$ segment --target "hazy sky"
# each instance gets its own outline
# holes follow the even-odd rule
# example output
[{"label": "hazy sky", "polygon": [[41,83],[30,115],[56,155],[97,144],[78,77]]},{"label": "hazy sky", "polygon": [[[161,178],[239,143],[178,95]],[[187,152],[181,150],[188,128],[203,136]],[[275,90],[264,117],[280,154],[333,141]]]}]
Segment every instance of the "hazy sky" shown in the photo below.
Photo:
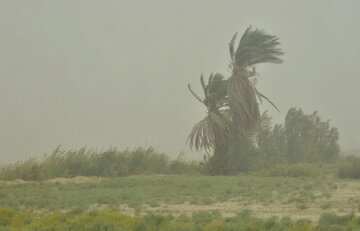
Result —
[{"label": "hazy sky", "polygon": [[121,149],[143,145],[153,146],[174,157],[183,149],[187,150],[186,138],[193,124],[204,117],[206,109],[189,94],[186,86],[189,82],[199,91],[199,74],[207,76],[212,72],[229,73],[228,43],[234,32],[242,33],[250,24],[279,37],[285,52],[284,63],[279,65],[263,65],[258,69],[260,73],[259,88],[278,105],[282,113],[278,113],[265,104],[263,110],[268,109],[276,122],[282,122],[287,111],[291,106],[302,107],[308,114],[317,109],[323,118],[330,119],[332,125],[340,129],[342,149],[360,148],[360,104],[359,100],[360,74],[360,1],[284,1],[211,1],[207,0],[199,1],[117,1],[30,1],[2,0],[0,7],[0,164],[50,152],[60,144],[66,149],[88,146],[102,149],[113,145]]}]

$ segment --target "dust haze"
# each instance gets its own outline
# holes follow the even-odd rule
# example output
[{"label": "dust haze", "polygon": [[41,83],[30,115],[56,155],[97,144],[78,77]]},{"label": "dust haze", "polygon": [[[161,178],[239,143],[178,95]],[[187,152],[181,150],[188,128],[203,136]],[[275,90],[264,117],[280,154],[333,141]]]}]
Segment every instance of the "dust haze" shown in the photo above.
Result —
[{"label": "dust haze", "polygon": [[319,111],[322,117],[330,119],[332,126],[339,128],[342,151],[359,150],[360,124],[355,121],[360,117],[360,104],[358,99],[360,56],[359,1],[343,1],[138,1],[1,1],[0,6],[0,113],[0,163],[6,163],[50,152],[60,144],[67,149],[76,149],[84,146],[102,149],[113,145],[122,149],[140,146],[152,146],[175,158],[182,150],[194,159],[202,154],[191,153],[185,141],[194,123],[204,117],[205,111],[192,97],[186,87],[189,82],[196,87],[201,73],[207,76],[212,72],[230,73],[229,68],[228,42],[235,32],[242,32],[250,25],[278,36],[285,54],[281,65],[260,65],[259,89],[276,103],[281,114],[265,103],[261,106],[262,112],[267,109],[275,122],[283,122],[287,110],[291,107],[301,107],[306,112]]}]

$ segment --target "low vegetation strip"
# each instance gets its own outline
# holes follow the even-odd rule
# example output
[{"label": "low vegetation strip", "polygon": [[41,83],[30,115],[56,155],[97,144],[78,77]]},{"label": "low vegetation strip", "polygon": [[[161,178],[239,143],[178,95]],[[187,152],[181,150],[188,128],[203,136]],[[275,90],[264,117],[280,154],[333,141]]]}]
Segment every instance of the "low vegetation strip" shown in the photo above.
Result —
[{"label": "low vegetation strip", "polygon": [[229,218],[223,218],[214,213],[197,213],[190,217],[184,216],[179,217],[154,215],[138,216],[131,216],[122,214],[115,211],[107,210],[85,213],[69,213],[55,212],[45,215],[39,215],[28,212],[19,212],[11,209],[3,208],[0,211],[0,231],[32,231],[36,230],[47,231],[71,231],[75,230],[80,231],[151,231],[155,230],[164,231],[185,231],[189,230],[208,231],[264,231],[268,230],[285,231],[321,231],[344,230],[358,230],[360,227],[360,219],[352,215],[338,216],[331,214],[323,214],[317,225],[305,220],[293,221],[289,218],[278,219],[274,218],[264,219],[255,218],[248,212],[239,213],[235,217]]},{"label": "low vegetation strip", "polygon": [[[16,180],[35,181],[42,181],[57,178],[72,178],[80,176],[95,177],[115,177],[137,175],[152,175],[156,174],[171,175],[211,175],[204,163],[184,160],[181,156],[174,160],[150,147],[146,148],[141,147],[131,150],[126,150],[120,151],[114,148],[103,151],[98,151],[84,148],[77,150],[64,151],[59,147],[50,154],[46,155],[39,159],[30,159],[11,164],[0,166],[0,181],[12,181]],[[300,177],[315,177],[319,175],[330,174],[337,174],[341,178],[360,178],[360,158],[356,157],[342,157],[335,163],[329,164],[319,163],[311,164],[304,162],[289,164],[273,164],[266,167],[254,168],[251,172],[259,172],[267,176]]]},{"label": "low vegetation strip", "polygon": [[1,167],[0,170],[0,180],[14,180],[18,179],[36,181],[61,177],[91,176],[106,177],[112,177],[147,174],[185,174],[198,175],[204,170],[198,162],[186,161],[180,158],[176,160],[170,160],[168,156],[155,150],[151,147],[147,148],[140,147],[132,150],[126,150],[120,151],[114,148],[103,151],[99,151],[83,148],[79,150],[64,151],[59,147],[50,154],[44,156],[40,159],[30,159]]}]

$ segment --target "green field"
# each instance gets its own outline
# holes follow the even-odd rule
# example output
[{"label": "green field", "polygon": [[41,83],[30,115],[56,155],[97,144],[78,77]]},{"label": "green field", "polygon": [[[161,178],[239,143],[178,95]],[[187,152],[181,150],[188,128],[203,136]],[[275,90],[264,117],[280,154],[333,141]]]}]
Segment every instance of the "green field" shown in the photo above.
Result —
[{"label": "green field", "polygon": [[270,177],[259,175],[221,176],[178,176],[170,175],[136,176],[113,178],[105,178],[91,177],[59,178],[45,181],[33,182],[17,180],[0,182],[0,207],[11,209],[13,213],[35,214],[33,219],[36,220],[36,214],[43,219],[50,219],[52,213],[69,214],[80,216],[86,216],[80,219],[88,219],[86,214],[111,210],[110,214],[115,214],[132,217],[145,217],[151,214],[175,219],[201,217],[212,220],[223,219],[239,219],[239,214],[247,213],[254,217],[261,219],[275,218],[279,221],[289,218],[294,221],[307,221],[317,224],[322,214],[329,213],[339,215],[359,215],[360,205],[360,181],[340,179],[332,175],[325,174],[312,177]]}]

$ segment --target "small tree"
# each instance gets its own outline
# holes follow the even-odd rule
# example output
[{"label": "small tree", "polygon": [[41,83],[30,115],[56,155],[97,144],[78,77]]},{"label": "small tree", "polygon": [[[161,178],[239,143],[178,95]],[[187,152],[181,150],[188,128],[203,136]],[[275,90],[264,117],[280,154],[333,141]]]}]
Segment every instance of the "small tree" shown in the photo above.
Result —
[{"label": "small tree", "polygon": [[323,122],[316,111],[310,115],[305,115],[301,109],[291,108],[286,115],[285,126],[289,159],[290,163],[303,162],[331,162],[337,159],[340,152],[340,147],[338,143],[339,139],[339,134],[337,128],[331,128],[328,120]]},{"label": "small tree", "polygon": [[316,161],[316,152],[314,144],[314,133],[313,124],[311,118],[307,115],[305,115],[301,109],[291,108],[288,112],[285,119],[285,128],[287,140],[289,160],[290,163],[293,163],[309,161]]},{"label": "small tree", "polygon": [[339,139],[339,133],[337,129],[330,126],[330,120],[322,121],[320,117],[316,111],[311,115],[311,117],[314,127],[314,144],[316,149],[317,155],[317,159],[322,162],[331,162],[335,161],[338,157],[340,152],[340,147],[338,143]]}]

